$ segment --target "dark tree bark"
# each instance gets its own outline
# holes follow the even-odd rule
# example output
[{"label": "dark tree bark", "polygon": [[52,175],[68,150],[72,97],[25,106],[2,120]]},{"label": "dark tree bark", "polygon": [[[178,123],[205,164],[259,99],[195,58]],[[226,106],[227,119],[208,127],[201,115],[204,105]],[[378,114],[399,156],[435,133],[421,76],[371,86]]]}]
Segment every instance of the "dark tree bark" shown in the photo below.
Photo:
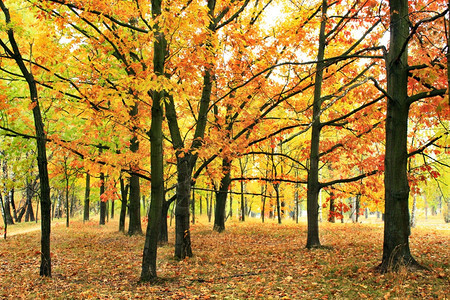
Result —
[{"label": "dark tree bark", "polygon": [[26,81],[29,89],[31,101],[34,105],[33,112],[36,133],[37,153],[37,157],[40,183],[41,199],[41,258],[40,275],[51,277],[50,239],[51,219],[51,211],[50,190],[47,166],[46,141],[46,135],[42,118],[38,97],[38,93],[36,83],[32,74],[27,68],[14,36],[13,26],[9,27],[11,22],[9,10],[7,9],[2,0],[0,0],[0,6],[5,16],[5,21],[8,26],[7,35],[8,33],[9,47],[0,39],[0,44],[8,55],[14,59]]},{"label": "dark tree bark", "polygon": [[[156,266],[158,237],[160,229],[160,221],[162,205],[164,196],[163,137],[162,131],[163,113],[161,103],[165,95],[164,91],[151,91],[152,101],[152,112],[151,126],[149,135],[151,143],[151,198],[143,255],[143,260],[140,281],[150,281],[157,278]],[[154,32],[155,40],[153,45],[154,53],[153,59],[154,71],[157,76],[164,76],[164,69],[165,59],[167,52],[167,42],[163,33],[160,29],[157,21],[154,27]],[[151,5],[153,19],[157,19],[161,14],[161,0],[152,0]]]},{"label": "dark tree bark", "polygon": [[101,183],[100,188],[100,217],[99,224],[101,225],[105,225],[106,223],[106,199],[102,199],[102,196],[105,192],[105,178],[104,173],[100,173],[100,179]]},{"label": "dark tree bark", "polygon": [[282,214],[280,204],[281,206],[280,200],[279,187],[279,183],[275,183],[277,184],[274,184],[274,188],[276,195],[276,206],[277,214],[278,224],[281,224],[282,222]]},{"label": "dark tree bark", "polygon": [[244,186],[244,181],[242,181],[240,182],[241,190],[241,199],[240,203],[241,217],[241,221],[244,222],[245,220],[246,215],[245,210],[245,205]]},{"label": "dark tree bark", "polygon": [[133,174],[130,178],[129,211],[129,226],[128,233],[129,235],[142,234],[141,220],[140,209],[140,190],[139,177]]},{"label": "dark tree bark", "polygon": [[10,192],[10,199],[11,207],[13,211],[13,217],[16,222],[17,222],[17,212],[15,202],[15,190],[13,187]]},{"label": "dark tree bark", "polygon": [[231,183],[231,176],[230,172],[231,168],[231,163],[232,163],[231,159],[224,158],[222,162],[222,170],[223,176],[220,183],[219,189],[216,193],[216,205],[214,223],[213,230],[218,231],[216,232],[221,232],[225,230],[225,217],[226,217],[225,213],[226,201],[229,187]]},{"label": "dark tree bark", "polygon": [[123,178],[120,178],[121,196],[121,208],[119,222],[119,231],[121,232],[125,232],[125,223],[127,206],[128,190],[129,184],[125,185]]},{"label": "dark tree bark", "polygon": [[66,227],[69,227],[70,216],[69,205],[69,178],[67,170],[67,166],[66,165],[65,174],[65,197],[66,215]]},{"label": "dark tree bark", "polygon": [[191,189],[192,191],[191,208],[192,220],[192,224],[195,224],[195,189],[193,188]]},{"label": "dark tree bark", "polygon": [[[33,211],[32,200],[34,196],[35,193],[34,188],[34,181],[28,181],[27,179],[26,190],[26,200],[24,212],[25,212],[25,222],[34,221],[35,221],[35,216]],[[23,214],[19,214],[19,219],[21,219],[22,215]]]},{"label": "dark tree bark", "polygon": [[407,163],[408,155],[407,151],[408,117],[410,102],[408,98],[408,49],[409,25],[408,0],[390,0],[390,46],[386,64],[387,72],[387,92],[389,96],[387,102],[385,161],[385,175],[384,179],[385,191],[385,217],[383,251],[382,263],[379,267],[382,272],[397,268],[402,265],[411,266],[419,266],[411,254],[409,245],[410,225],[408,202],[409,194],[409,185],[407,175]]},{"label": "dark tree bark", "polygon": [[86,173],[85,190],[84,208],[83,221],[89,221],[90,203],[90,174],[88,173]]},{"label": "dark tree bark", "polygon": [[335,201],[333,193],[330,194],[329,206],[329,210],[328,221],[332,223],[335,223],[336,216],[335,207],[334,201]]},{"label": "dark tree bark", "polygon": [[322,126],[320,119],[320,113],[323,100],[322,101],[321,95],[323,76],[323,70],[325,65],[323,61],[325,55],[326,39],[325,31],[326,23],[327,9],[328,7],[327,0],[322,0],[322,18],[319,35],[319,44],[315,80],[313,106],[313,115],[311,131],[310,166],[309,166],[307,182],[307,221],[308,227],[306,248],[313,248],[321,246],[319,238],[319,227],[318,223],[319,219],[319,211],[318,198],[320,190],[319,177],[319,154],[320,134]]},{"label": "dark tree bark", "polygon": [[[140,209],[141,211],[140,202],[141,198],[140,191],[140,186],[139,177],[135,174],[130,174],[129,197],[129,224],[128,233],[129,235],[142,234],[141,217]],[[134,153],[139,150],[139,142],[136,135],[137,125],[133,125],[132,131],[134,135],[130,142],[130,150]],[[130,117],[134,120],[138,114],[138,103],[137,101],[130,112]],[[131,166],[131,170],[137,167],[135,166]]]},{"label": "dark tree bark", "polygon": [[173,196],[168,200],[164,199],[161,212],[160,228],[159,237],[159,245],[162,246],[168,243],[168,226],[167,222],[168,216],[168,210],[170,206],[176,199],[176,194]]}]

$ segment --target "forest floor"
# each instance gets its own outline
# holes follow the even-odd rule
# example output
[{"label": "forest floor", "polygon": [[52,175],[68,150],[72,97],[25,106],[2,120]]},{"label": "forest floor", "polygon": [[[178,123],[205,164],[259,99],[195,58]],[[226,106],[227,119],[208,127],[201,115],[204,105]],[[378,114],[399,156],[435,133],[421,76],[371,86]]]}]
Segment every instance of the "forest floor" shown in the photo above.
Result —
[{"label": "forest floor", "polygon": [[144,236],[128,236],[118,232],[118,224],[116,219],[103,226],[99,226],[97,220],[88,222],[72,221],[68,229],[62,220],[55,221],[52,230],[52,278],[41,278],[39,274],[40,252],[40,236],[38,224],[8,226],[11,234],[6,240],[0,240],[0,298],[21,299],[222,299],[432,299],[448,299],[450,292],[450,224],[416,226],[412,231],[410,242],[411,250],[416,259],[431,270],[412,273],[402,270],[397,273],[379,274],[373,269],[381,260],[383,226],[381,222],[359,224],[321,223],[321,243],[330,248],[310,250],[305,249],[306,235],[306,223],[297,224],[286,220],[285,224],[279,225],[270,220],[264,224],[251,220],[242,224],[233,220],[226,222],[227,230],[222,233],[211,232],[212,225],[205,219],[201,219],[191,227],[194,257],[180,261],[173,259],[174,246],[172,225],[169,234],[169,244],[158,249],[158,275],[161,279],[155,283],[139,283]]}]

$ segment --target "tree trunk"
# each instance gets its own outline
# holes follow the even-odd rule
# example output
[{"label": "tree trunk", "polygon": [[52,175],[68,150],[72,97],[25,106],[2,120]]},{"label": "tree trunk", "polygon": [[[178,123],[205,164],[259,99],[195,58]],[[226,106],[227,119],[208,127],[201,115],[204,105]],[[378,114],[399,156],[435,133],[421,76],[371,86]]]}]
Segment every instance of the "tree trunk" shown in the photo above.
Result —
[{"label": "tree trunk", "polygon": [[65,176],[65,197],[66,215],[66,226],[68,229],[69,225],[70,218],[69,203],[69,180],[67,172],[67,170],[66,169]]},{"label": "tree trunk", "polygon": [[125,185],[123,178],[120,178],[121,196],[121,207],[119,223],[119,231],[121,232],[125,232],[125,227],[126,211],[127,205],[128,189],[128,185]]},{"label": "tree trunk", "polygon": [[335,223],[335,217],[336,213],[335,210],[335,206],[334,201],[335,201],[333,193],[330,194],[329,206],[329,210],[328,221],[332,223]]},{"label": "tree trunk", "polygon": [[280,200],[279,189],[279,185],[277,182],[274,186],[274,188],[276,195],[276,204],[277,214],[278,224],[281,224],[282,222],[281,215]]},{"label": "tree trunk", "polygon": [[86,172],[85,194],[84,205],[84,209],[83,222],[85,221],[89,221],[90,202],[90,174]]},{"label": "tree trunk", "polygon": [[226,213],[225,215],[226,201],[229,187],[231,183],[231,168],[232,160],[225,157],[222,161],[222,170],[223,176],[221,180],[218,192],[216,192],[216,199],[215,216],[213,230],[218,231],[216,232],[221,232],[225,230],[225,221]]},{"label": "tree trunk", "polygon": [[361,194],[358,194],[356,197],[355,206],[355,210],[356,214],[355,219],[357,223],[359,222],[360,210],[360,204]]},{"label": "tree trunk", "polygon": [[310,163],[307,181],[307,223],[308,227],[307,234],[307,239],[306,248],[313,248],[321,246],[319,238],[319,228],[318,224],[319,218],[319,208],[318,201],[320,188],[319,179],[319,151],[321,124],[320,119],[320,113],[322,102],[321,94],[323,75],[324,62],[323,62],[326,44],[326,37],[325,32],[327,9],[328,5],[326,0],[322,0],[322,18],[319,36],[319,44],[315,80],[313,107],[313,117],[311,129],[311,138]]},{"label": "tree trunk", "polygon": [[141,220],[140,209],[140,190],[139,177],[136,175],[131,175],[130,178],[129,211],[129,226],[128,233],[129,235],[142,234]]},{"label": "tree trunk", "polygon": [[414,195],[413,200],[413,205],[411,215],[410,227],[413,228],[416,226],[416,201],[417,203],[416,195]]},{"label": "tree trunk", "polygon": [[[26,190],[26,194],[25,213],[25,222],[34,221],[35,221],[35,216],[33,210],[32,201],[34,194],[33,188],[33,184],[31,181],[27,181]],[[19,215],[20,218],[18,219],[21,219],[22,215]]]},{"label": "tree trunk", "polygon": [[195,224],[195,190],[196,189],[192,188],[192,193],[191,206],[192,220],[192,224]]},{"label": "tree trunk", "polygon": [[15,190],[13,187],[10,192],[10,200],[11,206],[13,210],[13,217],[16,222],[17,222],[17,212],[15,202]]},{"label": "tree trunk", "polygon": [[162,246],[168,243],[168,226],[167,222],[168,216],[168,211],[170,206],[176,199],[176,194],[173,196],[168,200],[167,201],[164,199],[161,212],[160,229],[158,241],[159,241],[159,245]]},{"label": "tree trunk", "polygon": [[385,158],[385,176],[384,180],[385,190],[385,215],[383,251],[382,263],[379,267],[382,272],[398,269],[399,266],[404,265],[411,267],[419,266],[411,254],[409,245],[410,225],[408,202],[409,194],[409,185],[407,175],[407,144],[409,103],[408,98],[408,47],[409,27],[408,0],[390,0],[390,46],[386,64],[387,70],[387,92],[389,96],[387,102]]},{"label": "tree trunk", "polygon": [[105,178],[104,173],[100,173],[100,179],[101,183],[100,188],[100,219],[99,224],[101,225],[105,225],[106,221],[106,199],[101,199],[104,197],[102,197],[105,192]]},{"label": "tree trunk", "polygon": [[[164,91],[152,91],[151,126],[149,136],[151,143],[150,147],[151,157],[151,199],[144,245],[142,267],[140,281],[150,281],[157,278],[156,266],[158,237],[160,229],[160,222],[161,212],[164,196],[163,133],[162,134],[163,113],[161,105],[165,95]],[[155,22],[153,29],[154,31],[154,39],[153,48],[154,52],[153,59],[153,70],[157,76],[164,76],[164,67],[167,50],[167,43],[163,32],[160,30],[158,22]],[[151,0],[152,19],[156,20],[161,14],[161,0]]]},{"label": "tree trunk", "polygon": [[240,182],[241,190],[241,221],[244,222],[245,220],[246,213],[245,212],[245,203],[244,188],[244,181],[242,181]]},{"label": "tree trunk", "polygon": [[[12,58],[14,59],[26,81],[29,89],[31,102],[33,105],[33,115],[35,127],[38,166],[40,183],[41,199],[41,256],[40,275],[51,277],[50,239],[51,219],[51,211],[50,190],[47,166],[46,141],[46,136],[39,103],[37,86],[33,76],[29,71],[21,54],[15,38],[13,29],[14,27],[10,26],[11,20],[9,11],[4,4],[2,0],[0,0],[0,7],[4,13],[7,26],[7,30],[9,42],[11,49],[5,49],[5,52],[13,54]],[[7,47],[3,42],[3,48]]]},{"label": "tree trunk", "polygon": [[177,187],[177,204],[175,210],[175,218],[176,222],[175,229],[176,240],[175,245],[175,258],[182,259],[192,256],[191,241],[190,242],[189,206],[191,182],[191,174],[192,170],[190,167],[189,160],[190,154],[177,159],[178,182]]}]

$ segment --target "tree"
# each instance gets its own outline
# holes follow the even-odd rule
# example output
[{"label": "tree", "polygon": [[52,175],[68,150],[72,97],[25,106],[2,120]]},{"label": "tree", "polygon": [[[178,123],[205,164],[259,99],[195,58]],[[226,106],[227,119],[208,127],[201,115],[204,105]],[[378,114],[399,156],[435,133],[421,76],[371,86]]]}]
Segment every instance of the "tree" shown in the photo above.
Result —
[{"label": "tree", "polygon": [[27,83],[30,95],[30,99],[33,107],[33,114],[36,133],[37,155],[40,182],[41,222],[41,258],[40,275],[51,277],[50,235],[51,219],[51,205],[49,180],[47,168],[46,137],[39,102],[37,85],[33,75],[26,65],[26,61],[23,57],[15,36],[14,26],[11,21],[11,16],[9,10],[5,5],[3,0],[0,0],[0,7],[5,17],[8,39],[7,43],[0,39],[0,45],[8,56],[14,60]]},{"label": "tree", "polygon": [[[151,125],[149,136],[151,141],[151,202],[148,217],[148,222],[143,253],[143,258],[140,281],[150,281],[157,278],[156,265],[158,236],[160,228],[160,220],[162,207],[164,196],[164,181],[162,128],[163,114],[161,102],[166,95],[165,90],[152,90]],[[162,10],[162,0],[152,0],[151,11],[152,19],[156,21],[154,26],[153,59],[153,70],[159,78],[165,77],[164,72],[164,66],[167,53],[167,42],[164,34],[157,19],[160,17]]]},{"label": "tree", "polygon": [[408,121],[410,106],[415,102],[426,98],[444,94],[447,89],[436,89],[408,96],[408,75],[412,68],[408,64],[408,43],[419,26],[424,22],[432,22],[443,15],[438,13],[428,19],[417,22],[410,31],[410,14],[407,0],[391,0],[389,4],[390,10],[390,45],[386,60],[387,78],[387,102],[385,163],[385,175],[384,179],[385,193],[385,220],[382,262],[378,268],[383,272],[405,266],[411,269],[422,268],[411,254],[409,243],[410,229],[409,206],[408,200],[410,190],[407,173],[408,149],[407,151]]}]

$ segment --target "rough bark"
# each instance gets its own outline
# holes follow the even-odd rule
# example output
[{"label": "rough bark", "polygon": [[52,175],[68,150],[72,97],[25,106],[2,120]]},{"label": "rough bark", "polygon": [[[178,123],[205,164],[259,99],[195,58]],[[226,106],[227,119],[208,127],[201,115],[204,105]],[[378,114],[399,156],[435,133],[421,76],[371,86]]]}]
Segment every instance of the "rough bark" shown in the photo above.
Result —
[{"label": "rough bark", "polygon": [[[129,226],[128,233],[129,235],[142,234],[141,218],[140,207],[140,199],[141,197],[140,192],[140,188],[139,177],[135,174],[130,174],[129,197]],[[133,125],[132,131],[134,135],[130,142],[130,150],[134,153],[139,150],[139,142],[136,136],[137,126]],[[134,120],[138,114],[138,102],[136,102],[132,108],[130,112],[130,117]],[[132,170],[138,166],[130,166]]]},{"label": "rough bark", "polygon": [[125,232],[125,228],[126,210],[127,206],[128,190],[128,185],[125,185],[123,178],[120,178],[121,196],[121,208],[119,222],[119,231],[121,232]]},{"label": "rough bark", "polygon": [[387,70],[387,92],[389,96],[387,102],[385,159],[385,175],[384,179],[385,191],[385,217],[383,251],[382,263],[379,267],[382,272],[398,269],[400,265],[413,266],[419,266],[411,254],[409,245],[410,223],[408,203],[409,193],[409,185],[407,175],[407,163],[408,155],[407,150],[408,116],[410,104],[408,100],[408,53],[407,40],[409,33],[408,0],[390,0],[390,46],[386,64]]},{"label": "rough bark", "polygon": [[168,243],[168,226],[167,222],[168,216],[168,210],[172,202],[176,200],[176,194],[173,196],[168,200],[164,200],[163,203],[161,212],[160,229],[158,240],[159,241],[159,245],[162,246]]},{"label": "rough bark", "polygon": [[[41,199],[41,258],[40,275],[51,277],[50,239],[51,209],[50,190],[47,166],[46,141],[46,135],[42,118],[38,97],[37,85],[32,73],[27,69],[24,59],[21,54],[14,35],[13,27],[11,25],[7,31],[9,43],[9,47],[1,40],[1,45],[7,54],[11,56],[15,61],[27,83],[30,94],[30,98],[33,105],[33,115],[36,134],[37,156],[40,183]],[[0,0],[0,6],[5,16],[5,21],[8,26],[11,22],[10,14],[2,0]]]},{"label": "rough bark", "polygon": [[[149,135],[151,143],[150,149],[151,153],[151,198],[143,255],[143,260],[140,281],[150,281],[157,278],[156,265],[158,236],[160,228],[160,221],[162,205],[164,197],[163,146],[163,136],[162,131],[163,113],[161,103],[165,95],[164,91],[154,91],[151,93],[152,99],[152,106],[151,111],[152,117]],[[154,26],[154,32],[155,40],[153,45],[154,53],[153,61],[154,67],[154,71],[157,76],[164,76],[164,67],[167,43],[164,35],[157,23]],[[152,18],[157,19],[161,14],[161,0],[151,0]]]},{"label": "rough bark", "polygon": [[106,221],[106,202],[102,197],[105,191],[105,178],[104,173],[100,173],[100,179],[101,183],[100,188],[100,217],[99,224],[101,225],[105,225]]},{"label": "rough bark", "polygon": [[90,174],[88,173],[86,173],[85,190],[84,208],[83,221],[89,221],[90,203]]},{"label": "rough bark", "polygon": [[142,234],[141,220],[140,209],[140,189],[139,178],[135,175],[131,175],[130,179],[129,202],[129,226],[128,233],[129,235]]},{"label": "rough bark", "polygon": [[225,213],[226,201],[228,193],[229,188],[231,183],[231,176],[230,172],[232,160],[225,157],[222,162],[222,170],[223,176],[220,183],[219,189],[216,193],[216,202],[214,223],[213,230],[218,231],[216,232],[221,232],[225,230],[225,217],[226,217]]},{"label": "rough bark", "polygon": [[321,124],[320,119],[320,113],[322,102],[321,95],[324,63],[323,62],[325,52],[326,42],[325,30],[327,10],[327,0],[322,0],[322,18],[319,35],[319,44],[315,80],[313,106],[313,117],[311,129],[311,134],[310,163],[307,181],[307,224],[308,228],[307,233],[307,239],[306,248],[313,248],[321,246],[319,238],[319,209],[318,200],[320,188],[319,179],[319,151]]}]

